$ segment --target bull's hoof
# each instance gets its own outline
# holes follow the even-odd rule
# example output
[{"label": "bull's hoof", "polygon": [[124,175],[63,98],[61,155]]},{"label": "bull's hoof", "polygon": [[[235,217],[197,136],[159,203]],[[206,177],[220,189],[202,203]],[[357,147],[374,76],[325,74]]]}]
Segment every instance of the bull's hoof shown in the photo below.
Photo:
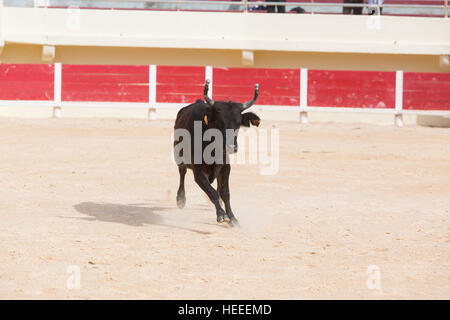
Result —
[{"label": "bull's hoof", "polygon": [[229,215],[224,214],[222,215],[218,215],[217,217],[217,221],[219,224],[224,223],[230,223],[231,219],[227,216]]},{"label": "bull's hoof", "polygon": [[186,199],[187,198],[183,198],[179,199],[177,197],[177,204],[178,208],[182,209],[183,208],[185,207]]},{"label": "bull's hoof", "polygon": [[229,221],[230,226],[235,227],[240,227],[240,225],[237,219],[233,217],[233,219],[232,217],[230,223]]}]

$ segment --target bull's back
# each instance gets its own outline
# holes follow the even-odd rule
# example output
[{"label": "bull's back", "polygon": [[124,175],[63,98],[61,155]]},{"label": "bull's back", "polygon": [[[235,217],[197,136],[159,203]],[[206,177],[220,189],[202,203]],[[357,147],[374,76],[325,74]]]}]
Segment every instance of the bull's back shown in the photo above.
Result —
[{"label": "bull's back", "polygon": [[177,114],[175,122],[174,129],[184,129],[191,130],[193,129],[194,121],[198,120],[201,121],[201,116],[202,112],[206,105],[203,101],[199,100],[192,104],[185,107],[181,108]]}]

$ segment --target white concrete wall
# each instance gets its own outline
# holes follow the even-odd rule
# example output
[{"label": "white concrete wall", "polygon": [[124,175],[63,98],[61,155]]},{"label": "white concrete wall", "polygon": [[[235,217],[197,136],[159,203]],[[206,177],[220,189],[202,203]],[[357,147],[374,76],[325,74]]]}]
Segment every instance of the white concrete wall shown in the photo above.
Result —
[{"label": "white concrete wall", "polygon": [[376,17],[370,16],[253,14],[218,12],[173,12],[126,10],[95,10],[83,9],[78,12],[65,9],[25,8],[3,7],[4,39],[8,42],[30,44],[42,44],[88,46],[112,46],[158,48],[223,49],[255,50],[367,53],[440,54],[450,54],[450,20],[437,18],[401,17],[386,16]]},{"label": "white concrete wall", "polygon": [[424,18],[414,17],[326,15],[256,14],[218,12],[170,12],[127,10],[80,10],[4,7],[0,15],[3,27],[1,36],[6,45],[1,58],[3,62],[42,62],[41,46],[47,45],[56,47],[55,61],[70,63],[98,63],[103,55],[107,64],[153,64],[204,65],[209,56],[215,57],[211,65],[234,66],[243,63],[242,50],[254,51],[253,66],[263,67],[305,67],[314,68],[370,70],[396,70],[400,69],[422,71],[440,71],[439,56],[450,54],[450,20],[442,18]]},{"label": "white concrete wall", "polygon": [[[365,123],[394,126],[394,114],[363,113],[359,112],[351,113],[325,112],[308,112],[308,119],[310,123],[324,123],[328,122],[341,123]],[[140,108],[107,108],[91,107],[87,108],[73,107],[64,107],[61,114],[63,118],[104,118],[135,119],[148,119],[148,110]],[[35,118],[49,118],[53,116],[53,107],[39,107],[35,106],[23,107],[18,107],[2,106],[0,100],[0,117]],[[272,111],[257,109],[251,110],[259,115],[263,121],[268,120],[284,121],[299,122],[299,111]],[[177,109],[157,109],[157,119],[161,120],[172,120],[176,118]],[[412,125],[416,124],[416,115],[403,115],[403,121],[405,125]]]}]

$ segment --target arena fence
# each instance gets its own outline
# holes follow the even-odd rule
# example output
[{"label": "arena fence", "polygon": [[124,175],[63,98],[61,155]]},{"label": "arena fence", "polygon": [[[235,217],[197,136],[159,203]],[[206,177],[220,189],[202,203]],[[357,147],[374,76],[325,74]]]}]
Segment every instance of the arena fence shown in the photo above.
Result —
[{"label": "arena fence", "polygon": [[254,108],[258,110],[289,111],[299,111],[301,123],[306,123],[308,112],[326,111],[331,112],[359,112],[392,114],[398,127],[402,125],[403,114],[436,115],[450,115],[450,73],[421,73],[397,71],[393,72],[359,71],[309,70],[305,68],[295,69],[239,68],[164,66],[71,65],[56,63],[54,64],[0,64],[0,106],[28,106],[36,107],[43,106],[52,107],[54,117],[62,117],[64,107],[97,108],[143,108],[148,110],[149,119],[156,119],[158,109],[177,109],[202,98],[203,88],[206,79],[211,79],[210,95],[213,100],[232,100],[244,102],[252,96],[254,83],[260,83],[260,96]]}]

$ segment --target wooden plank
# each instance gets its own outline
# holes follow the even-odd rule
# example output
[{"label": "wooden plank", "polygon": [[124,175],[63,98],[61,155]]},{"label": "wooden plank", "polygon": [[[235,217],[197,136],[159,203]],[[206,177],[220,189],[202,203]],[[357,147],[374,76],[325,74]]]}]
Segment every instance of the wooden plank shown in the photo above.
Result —
[{"label": "wooden plank", "polygon": [[53,100],[54,91],[53,84],[54,72],[53,65],[27,64],[0,64],[0,100]]},{"label": "wooden plank", "polygon": [[164,66],[157,66],[157,97],[155,101],[165,103],[178,103],[189,104],[203,98],[203,91],[205,80],[205,68],[203,67]]},{"label": "wooden plank", "polygon": [[339,71],[309,70],[308,79],[308,106],[338,107],[357,108],[395,108],[395,72],[350,71]]},{"label": "wooden plank", "polygon": [[213,100],[231,100],[239,102],[247,102],[253,97],[254,91],[254,84],[259,82],[260,88],[260,94],[256,104],[259,105],[276,105],[299,106],[300,102],[300,69],[293,69],[243,68],[213,68]]},{"label": "wooden plank", "polygon": [[450,110],[450,73],[418,73],[404,72],[404,91],[403,98],[404,104],[403,108],[407,110]]},{"label": "wooden plank", "polygon": [[62,65],[62,101],[93,101],[116,102],[148,102],[148,98],[149,86],[148,82],[149,76],[148,66],[136,66],[82,65]]}]

